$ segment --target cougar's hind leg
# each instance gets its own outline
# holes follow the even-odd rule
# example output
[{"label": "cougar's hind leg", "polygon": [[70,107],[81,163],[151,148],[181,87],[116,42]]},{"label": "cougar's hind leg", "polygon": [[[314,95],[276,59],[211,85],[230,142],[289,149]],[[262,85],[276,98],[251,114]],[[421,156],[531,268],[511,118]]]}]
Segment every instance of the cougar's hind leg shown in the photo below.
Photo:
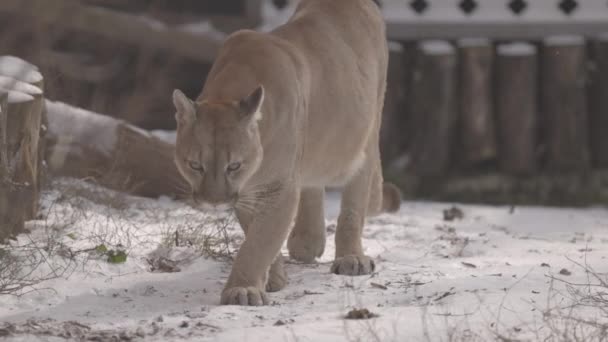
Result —
[{"label": "cougar's hind leg", "polygon": [[324,188],[307,188],[302,190],[295,225],[288,240],[288,249],[291,258],[306,263],[313,263],[317,257],[320,257],[324,252],[326,240],[326,232],[324,210]]}]

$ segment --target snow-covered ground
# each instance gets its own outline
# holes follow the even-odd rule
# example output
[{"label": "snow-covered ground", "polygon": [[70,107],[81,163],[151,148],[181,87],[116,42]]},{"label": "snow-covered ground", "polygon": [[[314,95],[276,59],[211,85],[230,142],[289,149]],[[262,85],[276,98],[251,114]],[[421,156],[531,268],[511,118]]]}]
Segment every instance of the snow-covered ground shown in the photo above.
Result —
[{"label": "snow-covered ground", "polygon": [[[604,209],[561,209],[520,207],[458,206],[463,212],[463,218],[445,222],[443,211],[453,204],[405,202],[400,213],[370,219],[365,229],[365,251],[376,259],[377,272],[370,276],[346,277],[330,274],[329,268],[334,252],[333,240],[339,197],[334,193],[328,194],[328,244],[324,255],[315,266],[288,262],[289,285],[281,292],[269,294],[274,304],[264,307],[219,306],[219,295],[230,268],[228,260],[203,257],[200,250],[222,253],[221,239],[238,240],[240,228],[233,224],[218,230],[209,217],[168,199],[153,200],[129,197],[64,179],[44,195],[43,218],[29,224],[31,234],[22,236],[12,245],[33,246],[25,253],[41,255],[42,263],[34,275],[49,276],[50,269],[63,273],[25,290],[20,296],[0,295],[0,340],[12,341],[115,340],[180,341],[480,341],[508,338],[524,340],[567,340],[557,335],[579,329],[593,335],[608,319],[600,305],[606,308],[608,288],[567,287],[563,281],[573,284],[599,283],[584,269],[591,267],[599,274],[608,272],[608,211]],[[125,250],[128,254],[124,264],[110,264],[102,245],[109,250]],[[378,317],[348,321],[344,316],[354,308],[366,308]],[[583,294],[596,294],[596,301],[581,302]],[[172,273],[152,272],[150,263],[161,269]],[[600,334],[585,340],[594,341],[607,338]],[[572,306],[573,302],[586,305]]]}]

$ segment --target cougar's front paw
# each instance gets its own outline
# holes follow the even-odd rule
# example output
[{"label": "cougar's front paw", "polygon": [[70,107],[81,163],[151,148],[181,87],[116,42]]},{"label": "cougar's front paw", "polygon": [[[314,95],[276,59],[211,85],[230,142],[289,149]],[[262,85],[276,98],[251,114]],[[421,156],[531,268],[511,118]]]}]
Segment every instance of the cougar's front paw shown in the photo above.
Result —
[{"label": "cougar's front paw", "polygon": [[300,234],[298,235],[292,234],[288,240],[288,248],[290,257],[295,260],[305,263],[314,263],[316,258],[322,256],[325,248],[326,238],[323,234]]},{"label": "cougar's front paw", "polygon": [[375,264],[373,260],[369,257],[364,255],[349,255],[336,259],[333,263],[331,267],[331,272],[335,274],[352,276],[363,275],[371,274],[375,269]]},{"label": "cougar's front paw", "polygon": [[266,293],[262,290],[255,287],[231,287],[223,290],[221,298],[221,305],[226,305],[258,306],[267,305],[269,302]]}]

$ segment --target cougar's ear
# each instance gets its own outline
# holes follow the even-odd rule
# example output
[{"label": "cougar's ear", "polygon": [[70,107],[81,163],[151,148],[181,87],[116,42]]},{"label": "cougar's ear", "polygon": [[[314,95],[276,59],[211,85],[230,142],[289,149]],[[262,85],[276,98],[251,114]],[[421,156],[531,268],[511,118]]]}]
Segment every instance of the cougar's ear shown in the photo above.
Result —
[{"label": "cougar's ear", "polygon": [[239,101],[239,107],[242,114],[244,118],[251,118],[255,120],[261,119],[261,114],[260,110],[264,100],[265,92],[264,88],[261,84],[256,87],[256,89],[243,99]]},{"label": "cougar's ear", "polygon": [[173,93],[173,102],[176,109],[176,120],[181,124],[191,123],[195,121],[196,117],[196,111],[195,107],[193,103],[181,90],[175,89]]}]

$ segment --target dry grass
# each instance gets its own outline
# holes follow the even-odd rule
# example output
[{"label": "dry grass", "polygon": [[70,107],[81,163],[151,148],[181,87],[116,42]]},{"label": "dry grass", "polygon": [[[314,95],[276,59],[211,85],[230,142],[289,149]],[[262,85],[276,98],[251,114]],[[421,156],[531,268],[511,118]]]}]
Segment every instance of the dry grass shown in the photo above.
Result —
[{"label": "dry grass", "polygon": [[50,189],[44,192],[40,220],[27,223],[29,231],[4,245],[0,245],[0,295],[21,295],[29,291],[43,289],[45,281],[59,277],[68,277],[76,270],[87,273],[100,272],[99,267],[91,267],[92,263],[112,262],[109,256],[113,253],[124,253],[128,260],[142,258],[149,252],[159,248],[170,250],[176,247],[191,250],[190,254],[227,260],[233,255],[240,238],[238,223],[234,217],[211,217],[186,208],[186,203],[178,214],[146,200],[142,200],[76,180],[56,180],[51,183]]}]

